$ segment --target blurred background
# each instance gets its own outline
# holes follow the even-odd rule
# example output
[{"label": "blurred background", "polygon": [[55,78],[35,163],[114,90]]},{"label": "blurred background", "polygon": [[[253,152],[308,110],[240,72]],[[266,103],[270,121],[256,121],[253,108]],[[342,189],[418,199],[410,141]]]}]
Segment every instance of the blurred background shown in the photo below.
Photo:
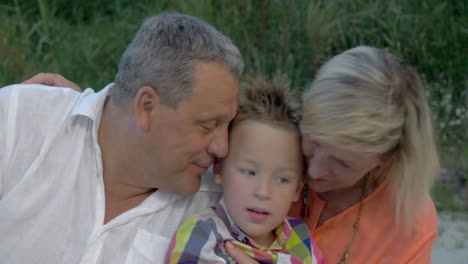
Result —
[{"label": "blurred background", "polygon": [[200,17],[230,37],[240,48],[246,63],[246,76],[260,74],[271,76],[278,74],[287,74],[295,89],[301,89],[311,82],[318,67],[331,56],[358,45],[369,45],[385,49],[404,58],[418,70],[424,80],[432,111],[443,168],[440,179],[432,192],[439,211],[461,212],[467,222],[468,202],[468,37],[467,1],[415,0],[411,1],[395,0],[330,0],[326,1],[260,0],[171,0],[97,0],[91,1],[69,0],[0,0],[0,87],[22,81],[39,72],[57,72],[84,88],[89,87],[99,90],[113,80],[121,54],[145,18],[163,11],[177,11]]}]

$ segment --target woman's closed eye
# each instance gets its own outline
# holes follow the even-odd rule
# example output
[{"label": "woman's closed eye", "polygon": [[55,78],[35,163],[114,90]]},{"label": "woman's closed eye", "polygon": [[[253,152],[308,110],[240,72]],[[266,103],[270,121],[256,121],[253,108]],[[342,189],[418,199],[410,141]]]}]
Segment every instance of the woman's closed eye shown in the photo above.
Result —
[{"label": "woman's closed eye", "polygon": [[348,169],[352,167],[344,161],[340,159],[334,158],[333,157],[333,161],[343,168]]}]

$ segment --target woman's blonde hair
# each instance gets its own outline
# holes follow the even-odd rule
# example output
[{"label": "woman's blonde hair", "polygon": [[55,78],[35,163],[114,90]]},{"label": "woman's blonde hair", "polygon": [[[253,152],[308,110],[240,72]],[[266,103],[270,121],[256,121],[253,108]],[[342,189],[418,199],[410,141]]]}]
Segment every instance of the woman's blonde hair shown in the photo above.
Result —
[{"label": "woman's blonde hair", "polygon": [[439,160],[434,142],[430,110],[428,106],[422,82],[415,70],[405,62],[382,50],[370,47],[362,46],[348,50],[334,57],[321,67],[313,83],[303,94],[303,118],[301,126],[302,133],[316,140],[328,143],[348,150],[371,153],[381,158],[382,164],[368,174],[377,175],[375,180],[382,184],[386,184],[395,201],[396,220],[403,219],[403,223],[410,224],[415,213],[420,213],[419,208],[428,204],[430,190],[439,170]]}]

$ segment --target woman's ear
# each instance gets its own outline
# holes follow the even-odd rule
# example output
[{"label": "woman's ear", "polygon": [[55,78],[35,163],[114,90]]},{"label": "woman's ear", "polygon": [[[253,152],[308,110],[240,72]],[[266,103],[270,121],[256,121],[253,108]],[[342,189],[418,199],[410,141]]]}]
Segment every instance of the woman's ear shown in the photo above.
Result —
[{"label": "woman's ear", "polygon": [[138,125],[141,130],[145,132],[149,131],[151,127],[152,123],[152,116],[154,115],[155,111],[160,105],[160,98],[157,92],[152,87],[148,86],[142,86],[138,91],[135,97],[134,104],[134,110]]},{"label": "woman's ear", "polygon": [[222,183],[222,175],[221,177],[222,171],[222,160],[215,160],[213,167],[213,175],[215,183],[220,184]]}]

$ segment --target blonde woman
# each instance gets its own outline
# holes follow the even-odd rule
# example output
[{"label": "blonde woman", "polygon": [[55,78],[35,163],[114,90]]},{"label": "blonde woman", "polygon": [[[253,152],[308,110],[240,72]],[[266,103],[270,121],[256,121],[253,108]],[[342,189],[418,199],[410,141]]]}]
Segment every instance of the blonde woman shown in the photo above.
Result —
[{"label": "blonde woman", "polygon": [[[431,117],[421,80],[415,70],[405,62],[384,51],[369,47],[357,47],[334,57],[321,68],[311,86],[306,88],[303,98],[302,145],[307,167],[307,186],[304,190],[302,199],[293,206],[289,214],[306,222],[312,232],[313,236],[329,263],[354,263],[409,264],[430,263],[432,246],[437,234],[437,217],[434,205],[429,195],[432,184],[439,170],[439,164],[432,133]],[[257,263],[231,245],[226,245],[229,253],[239,263]]]},{"label": "blonde woman", "polygon": [[330,263],[410,263],[430,263],[432,245],[437,233],[437,218],[435,208],[429,194],[433,182],[438,172],[439,164],[432,133],[431,116],[422,83],[417,73],[405,62],[382,50],[369,47],[357,47],[336,56],[322,66],[311,86],[307,88],[303,96],[304,115],[301,129],[303,134],[303,152],[307,162],[307,189],[302,203],[297,203],[291,212],[293,216],[305,218],[319,246]]}]

